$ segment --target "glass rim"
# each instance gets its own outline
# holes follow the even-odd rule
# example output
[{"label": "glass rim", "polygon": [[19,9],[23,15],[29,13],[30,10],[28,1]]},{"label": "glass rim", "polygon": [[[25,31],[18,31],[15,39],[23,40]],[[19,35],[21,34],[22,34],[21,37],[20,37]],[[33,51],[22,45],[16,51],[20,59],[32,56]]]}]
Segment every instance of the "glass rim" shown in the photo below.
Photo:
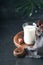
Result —
[{"label": "glass rim", "polygon": [[[24,28],[26,26],[29,25],[30,27],[31,25],[36,26],[36,24],[34,22],[32,23],[31,22],[26,22],[22,24],[22,27]],[[34,24],[33,24],[34,23]]]}]

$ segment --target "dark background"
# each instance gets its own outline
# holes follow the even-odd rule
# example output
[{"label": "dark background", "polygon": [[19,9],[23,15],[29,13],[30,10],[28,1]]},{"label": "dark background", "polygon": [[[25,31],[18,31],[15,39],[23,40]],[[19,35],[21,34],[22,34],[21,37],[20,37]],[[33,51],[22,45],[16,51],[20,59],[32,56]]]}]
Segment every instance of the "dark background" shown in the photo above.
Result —
[{"label": "dark background", "polygon": [[24,15],[20,15],[23,13],[18,14],[20,13],[17,14],[15,11],[15,7],[16,8],[18,2],[19,4],[20,0],[0,0],[0,65],[25,65],[23,64],[28,65],[28,64],[31,65],[37,65],[35,64],[39,65],[43,65],[43,59],[37,59],[23,58],[17,58],[13,55],[13,51],[16,47],[13,42],[13,38],[15,34],[22,30],[22,24],[25,22],[34,22],[39,19],[43,19],[43,8],[37,9],[39,8],[36,8],[38,12],[36,13],[35,14],[35,9],[33,9],[33,15],[30,17]]}]

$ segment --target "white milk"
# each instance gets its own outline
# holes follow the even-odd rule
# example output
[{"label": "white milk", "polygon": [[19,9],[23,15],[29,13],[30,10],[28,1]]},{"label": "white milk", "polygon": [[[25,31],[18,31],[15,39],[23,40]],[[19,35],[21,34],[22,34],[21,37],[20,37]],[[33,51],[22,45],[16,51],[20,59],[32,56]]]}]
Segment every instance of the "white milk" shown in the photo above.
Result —
[{"label": "white milk", "polygon": [[24,42],[27,44],[34,44],[32,43],[35,39],[35,35],[36,27],[35,26],[27,25],[28,26],[24,26]]}]

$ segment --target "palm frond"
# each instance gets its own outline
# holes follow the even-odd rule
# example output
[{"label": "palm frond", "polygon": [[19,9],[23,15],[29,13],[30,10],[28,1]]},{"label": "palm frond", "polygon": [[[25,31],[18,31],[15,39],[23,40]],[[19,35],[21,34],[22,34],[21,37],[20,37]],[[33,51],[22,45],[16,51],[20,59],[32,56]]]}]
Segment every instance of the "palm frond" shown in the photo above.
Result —
[{"label": "palm frond", "polygon": [[20,15],[29,16],[30,12],[31,14],[35,8],[43,8],[43,0],[19,0],[17,4],[15,9],[16,13],[18,13]]}]

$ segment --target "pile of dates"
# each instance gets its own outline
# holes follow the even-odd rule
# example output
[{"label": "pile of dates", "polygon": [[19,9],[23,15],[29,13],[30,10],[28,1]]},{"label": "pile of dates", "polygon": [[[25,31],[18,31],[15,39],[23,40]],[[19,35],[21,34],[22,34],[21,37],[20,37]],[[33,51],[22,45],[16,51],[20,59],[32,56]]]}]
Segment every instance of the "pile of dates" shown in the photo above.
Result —
[{"label": "pile of dates", "polygon": [[37,24],[37,31],[36,35],[39,36],[43,35],[43,21],[42,20],[38,20],[36,26]]}]

